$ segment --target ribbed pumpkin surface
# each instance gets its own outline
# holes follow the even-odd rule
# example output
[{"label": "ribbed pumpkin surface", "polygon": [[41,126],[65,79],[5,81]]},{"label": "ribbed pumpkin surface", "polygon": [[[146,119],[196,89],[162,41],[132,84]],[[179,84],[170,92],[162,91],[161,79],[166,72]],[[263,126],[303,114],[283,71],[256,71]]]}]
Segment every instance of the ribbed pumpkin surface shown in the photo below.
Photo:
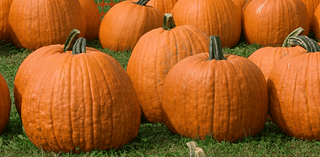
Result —
[{"label": "ribbed pumpkin surface", "polygon": [[205,32],[210,36],[213,35],[220,36],[222,45],[224,47],[231,47],[235,46],[238,42],[241,34],[241,15],[240,11],[232,1],[233,0],[179,0],[175,5],[172,11],[173,16],[176,22],[177,26],[184,25],[188,24],[196,27],[201,30]]},{"label": "ribbed pumpkin surface", "polygon": [[262,73],[256,65],[246,58],[234,55],[225,56],[227,60],[216,60],[206,61],[209,57],[208,53],[201,53],[187,58],[178,63],[171,69],[166,78],[164,83],[162,104],[164,112],[167,117],[165,121],[169,129],[173,132],[186,137],[205,139],[205,135],[212,135],[219,141],[227,140],[233,142],[248,135],[253,136],[260,132],[263,128],[265,123],[268,109],[268,98],[266,82]]},{"label": "ribbed pumpkin surface", "polygon": [[13,0],[1,0],[0,3],[0,34],[0,43],[3,40],[9,40],[10,36],[10,34],[11,28],[9,22],[9,12],[11,4]]},{"label": "ribbed pumpkin surface", "polygon": [[77,150],[82,151],[91,151],[94,149],[108,149],[113,148],[118,149],[137,136],[139,130],[141,113],[137,96],[135,92],[130,78],[118,62],[112,57],[93,48],[86,48],[87,53],[73,55],[69,50],[64,54],[62,45],[52,45],[51,48],[60,53],[54,53],[46,58],[47,62],[40,65],[44,68],[35,69],[26,86],[22,101],[21,116],[25,131],[31,141],[37,146],[47,150],[68,152]]},{"label": "ribbed pumpkin surface", "polygon": [[44,46],[55,44],[63,44],[68,36],[71,30],[75,28],[81,31],[81,36],[84,37],[86,33],[86,22],[84,13],[78,0],[13,0],[9,15],[9,22],[12,27],[14,34],[12,37],[13,43],[17,46],[34,50]]},{"label": "ribbed pumpkin surface", "polygon": [[209,37],[202,31],[190,25],[185,25],[183,26],[178,26],[170,30],[166,30],[162,28],[155,29],[147,33],[140,38],[136,46],[133,50],[127,66],[127,72],[132,80],[139,99],[142,110],[146,118],[151,122],[163,122],[161,102],[161,96],[164,79],[171,68],[182,59],[195,54],[208,51],[209,41]]},{"label": "ribbed pumpkin surface", "polygon": [[5,80],[1,74],[0,75],[0,134],[1,134],[7,125],[8,121],[9,121],[11,106],[11,101],[10,96],[9,89]]},{"label": "ribbed pumpkin surface", "polygon": [[301,0],[252,0],[246,7],[243,14],[244,14],[244,33],[246,40],[249,44],[257,43],[263,46],[280,46],[284,41],[287,35],[294,30],[299,27],[301,27],[305,30],[304,35],[308,35],[310,26],[310,22],[307,9]]}]

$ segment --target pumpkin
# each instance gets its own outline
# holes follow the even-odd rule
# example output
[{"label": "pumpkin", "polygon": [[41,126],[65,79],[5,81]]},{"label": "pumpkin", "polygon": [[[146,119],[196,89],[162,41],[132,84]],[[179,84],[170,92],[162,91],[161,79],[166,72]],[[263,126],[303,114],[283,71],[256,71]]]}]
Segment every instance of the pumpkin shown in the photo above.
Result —
[{"label": "pumpkin", "polygon": [[272,1],[266,0],[252,0],[246,7],[243,13],[244,17],[243,29],[246,40],[249,44],[255,43],[264,46],[280,46],[283,42],[288,34],[297,28],[301,27],[306,31],[302,34],[306,35],[309,33],[310,21],[308,17],[308,13],[307,9],[302,1],[298,0],[276,0]]},{"label": "pumpkin", "polygon": [[85,14],[86,24],[86,33],[85,38],[88,40],[92,40],[98,37],[99,27],[101,22],[99,16],[99,11],[97,8],[96,3],[92,0],[79,0],[80,3],[83,10]]},{"label": "pumpkin", "polygon": [[11,101],[10,96],[9,89],[5,80],[3,76],[0,73],[0,134],[1,134],[7,125],[7,124],[9,120],[11,108]]},{"label": "pumpkin", "polygon": [[[151,0],[146,4],[152,6],[157,9],[161,11],[163,14],[167,13],[171,13],[172,10],[174,6],[178,0]],[[137,0],[132,0],[135,2],[139,0]],[[131,0],[129,0],[131,1],[133,1]]]},{"label": "pumpkin", "polygon": [[163,27],[151,30],[140,38],[129,59],[127,67],[127,71],[133,82],[134,87],[137,93],[144,117],[150,122],[163,122],[161,102],[161,96],[163,83],[167,74],[174,65],[184,58],[202,52],[207,52],[209,45],[209,36],[202,31],[190,25],[175,26],[174,20],[171,13],[164,14]]},{"label": "pumpkin", "polygon": [[218,36],[210,36],[210,44],[209,53],[202,53],[185,58],[174,66],[169,72],[164,82],[162,102],[163,112],[165,119],[165,123],[171,131],[185,137],[205,139],[207,134],[218,141],[229,141],[233,142],[247,136],[254,136],[262,130],[266,121],[268,109],[268,95],[266,82],[262,73],[258,67],[252,62],[246,58],[234,55],[223,55],[221,43]]},{"label": "pumpkin", "polygon": [[146,3],[150,0],[139,0],[138,2],[124,1],[119,3],[110,9],[103,19],[100,27],[99,36],[99,40],[103,48],[107,48],[115,51],[119,51],[132,50],[138,41],[141,36],[147,32],[155,28],[161,27],[162,23],[162,14],[159,10],[149,6],[146,6]]},{"label": "pumpkin", "polygon": [[315,11],[317,7],[320,3],[320,0],[301,0],[306,6],[308,13],[309,19],[312,19],[314,15]]},{"label": "pumpkin", "polygon": [[81,36],[84,37],[86,30],[86,24],[85,15],[78,0],[27,0],[13,0],[9,14],[9,22],[14,32],[11,34],[14,44],[19,47],[35,50],[41,47],[54,44],[62,44],[68,36],[70,31],[75,28],[81,31]]},{"label": "pumpkin", "polygon": [[320,39],[320,9],[319,4],[314,13],[314,15],[312,19],[311,25],[312,31],[314,34],[315,38]]},{"label": "pumpkin", "polygon": [[289,38],[288,43],[301,46],[306,48],[307,52],[303,52],[291,54],[285,57],[277,63],[271,71],[267,84],[269,93],[269,114],[276,125],[285,133],[296,138],[310,140],[320,140],[320,116],[318,111],[320,110],[319,89],[320,79],[319,69],[320,47],[317,42],[305,36],[300,35],[300,36]]},{"label": "pumpkin", "polygon": [[89,152],[95,149],[101,150],[106,149],[118,149],[137,136],[140,124],[141,111],[136,94],[129,76],[117,61],[107,54],[90,47],[86,47],[86,40],[83,38],[79,38],[70,52],[68,49],[71,44],[64,46],[59,44],[55,45],[50,45],[52,51],[57,51],[47,56],[46,61],[50,61],[50,63],[39,65],[43,68],[35,68],[33,74],[29,79],[25,87],[25,91],[22,96],[21,115],[22,122],[26,133],[30,140],[38,147],[48,151],[61,152]]},{"label": "pumpkin", "polygon": [[9,16],[8,16],[10,8],[12,1],[13,0],[1,0],[0,3],[0,34],[0,43],[4,40],[6,41],[10,39],[10,34],[11,28],[8,20]]},{"label": "pumpkin", "polygon": [[252,53],[248,58],[249,59],[253,62],[260,68],[263,73],[265,77],[266,82],[267,81],[269,76],[270,72],[275,64],[284,57],[291,53],[294,53],[306,51],[303,47],[299,46],[291,47],[291,45],[287,43],[287,40],[291,37],[297,36],[304,31],[301,27],[299,27],[289,34],[282,45],[282,47],[273,47],[269,46],[261,48]]},{"label": "pumpkin", "polygon": [[98,4],[97,5],[99,12],[99,16],[101,20],[102,20],[104,16],[108,11],[108,10],[116,4],[124,0],[96,0],[94,1]]},{"label": "pumpkin", "polygon": [[241,34],[241,15],[240,11],[232,1],[233,0],[179,0],[175,5],[172,11],[173,16],[176,22],[177,26],[184,25],[189,24],[187,25],[192,25],[205,32],[210,36],[213,35],[220,36],[223,47],[231,47],[235,46],[238,42],[240,38]]}]

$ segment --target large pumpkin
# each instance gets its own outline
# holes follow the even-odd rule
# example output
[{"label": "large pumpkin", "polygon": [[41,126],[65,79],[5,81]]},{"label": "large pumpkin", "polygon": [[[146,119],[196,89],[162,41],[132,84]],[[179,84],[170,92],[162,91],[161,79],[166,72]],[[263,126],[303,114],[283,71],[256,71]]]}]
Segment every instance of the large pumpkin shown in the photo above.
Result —
[{"label": "large pumpkin", "polygon": [[86,22],[86,33],[85,38],[88,40],[92,40],[97,37],[98,37],[99,27],[101,22],[99,16],[99,11],[96,4],[93,0],[79,0],[80,3],[83,10],[85,14]]},{"label": "large pumpkin", "polygon": [[210,46],[209,53],[203,53],[188,57],[175,65],[169,72],[164,82],[162,104],[165,117],[165,123],[171,131],[180,135],[188,137],[204,139],[207,134],[219,141],[225,140],[234,142],[246,136],[253,136],[260,132],[263,128],[266,120],[268,109],[268,95],[266,82],[262,73],[258,67],[252,62],[246,58],[234,55],[229,55],[224,57],[219,38],[212,36]]},{"label": "large pumpkin", "polygon": [[37,49],[44,46],[55,44],[63,44],[68,36],[71,30],[75,28],[81,31],[81,36],[85,37],[86,28],[86,24],[85,15],[81,6],[78,0],[13,0],[9,14],[9,22],[13,30],[12,39],[15,45],[21,47],[33,50]]},{"label": "large pumpkin", "polygon": [[0,3],[0,34],[0,44],[3,40],[7,40],[6,41],[10,39],[11,28],[9,22],[9,16],[8,16],[11,4],[13,0],[1,0]]},{"label": "large pumpkin", "polygon": [[133,50],[130,58],[128,62],[127,71],[132,80],[139,99],[140,104],[144,115],[150,122],[163,122],[161,102],[160,101],[164,79],[171,68],[178,62],[184,58],[202,52],[207,52],[209,43],[209,36],[202,31],[192,26],[188,25],[178,26],[176,28],[171,14],[165,14],[164,19],[163,27],[152,30],[141,37]]},{"label": "large pumpkin", "polygon": [[310,23],[307,8],[301,0],[252,0],[246,7],[244,11],[244,20],[243,27],[244,33],[246,40],[249,44],[257,43],[263,46],[280,46],[283,42],[287,35],[298,27],[302,27],[305,31],[303,34],[307,35],[309,33]]},{"label": "large pumpkin", "polygon": [[146,3],[150,0],[139,0],[138,2],[124,1],[119,3],[110,9],[104,17],[100,26],[99,37],[100,42],[102,47],[110,49],[115,51],[119,51],[132,50],[138,41],[141,36],[147,32],[155,28],[161,27],[162,21],[162,14],[159,10],[149,6],[146,6]]},{"label": "large pumpkin", "polygon": [[305,36],[299,36],[294,38],[290,38],[289,43],[301,45],[308,50],[305,52],[291,54],[285,57],[275,65],[271,72],[268,80],[269,102],[269,113],[274,123],[276,123],[279,128],[290,136],[294,136],[295,138],[311,140],[320,140],[320,117],[319,113],[320,107],[320,94],[319,89],[320,79],[319,69],[320,47],[317,42]]},{"label": "large pumpkin", "polygon": [[1,74],[0,75],[0,134],[1,134],[7,125],[8,121],[9,121],[11,106],[11,101],[9,91],[9,89],[5,80]]},{"label": "large pumpkin", "polygon": [[45,58],[46,62],[41,63],[41,68],[35,68],[25,87],[25,91],[22,96],[21,115],[22,122],[26,133],[31,141],[37,146],[45,150],[57,152],[63,151],[64,152],[92,151],[94,149],[118,149],[131,140],[138,134],[140,123],[141,111],[136,94],[129,76],[117,61],[110,56],[93,48],[85,47],[85,39],[79,38],[75,44],[72,51],[64,51],[64,46],[59,44],[48,46],[51,51],[56,51]]},{"label": "large pumpkin", "polygon": [[173,16],[176,22],[177,26],[184,25],[189,24],[187,25],[192,25],[207,33],[209,35],[216,35],[221,37],[222,47],[231,47],[235,46],[238,42],[240,38],[241,32],[241,12],[231,0],[179,0],[175,5],[172,11]]}]

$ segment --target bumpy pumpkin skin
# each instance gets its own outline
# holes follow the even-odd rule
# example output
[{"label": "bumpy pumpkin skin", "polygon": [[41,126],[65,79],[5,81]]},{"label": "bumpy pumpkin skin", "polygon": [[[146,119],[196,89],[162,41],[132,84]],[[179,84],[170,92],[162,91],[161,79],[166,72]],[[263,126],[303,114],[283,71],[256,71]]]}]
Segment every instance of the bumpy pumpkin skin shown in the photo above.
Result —
[{"label": "bumpy pumpkin skin", "polygon": [[9,121],[11,106],[11,101],[9,91],[9,89],[5,80],[1,74],[0,75],[0,134],[1,134],[7,125],[8,121]]},{"label": "bumpy pumpkin skin", "polygon": [[16,46],[33,50],[37,49],[44,46],[56,44],[63,44],[68,36],[71,30],[75,28],[81,31],[81,35],[79,36],[85,37],[86,31],[86,22],[84,13],[80,4],[78,0],[26,0],[13,0],[11,8],[9,14],[9,22],[12,27],[13,31],[11,35],[13,41]]},{"label": "bumpy pumpkin skin", "polygon": [[0,3],[0,34],[0,42],[2,42],[4,40],[9,40],[10,38],[11,28],[9,22],[9,16],[8,16],[11,4],[13,0],[1,0]]},{"label": "bumpy pumpkin skin", "polygon": [[52,54],[52,59],[50,64],[43,64],[43,69],[36,69],[37,75],[30,76],[23,95],[21,113],[21,118],[25,131],[29,138],[37,147],[41,147],[45,150],[57,152],[84,151],[88,152],[94,149],[118,149],[131,140],[138,134],[140,123],[141,111],[136,94],[129,76],[117,61],[112,57],[93,48],[86,48],[87,53],[73,55],[69,50],[64,54],[62,45],[52,45],[56,51],[60,50],[60,54],[56,53]]},{"label": "bumpy pumpkin skin", "polygon": [[186,137],[205,139],[205,135],[210,135],[213,131],[213,135],[219,142],[224,140],[233,142],[246,136],[253,136],[260,132],[263,128],[266,120],[268,109],[268,101],[267,86],[262,73],[256,65],[246,58],[234,55],[225,56],[227,60],[215,60],[207,61],[208,57],[208,53],[201,53],[187,58],[176,64],[169,72],[164,82],[162,105],[166,118],[165,122],[169,129],[173,132]]},{"label": "bumpy pumpkin skin", "polygon": [[140,105],[144,115],[149,122],[163,122],[161,100],[162,89],[164,80],[167,74],[173,66],[181,60],[189,56],[203,52],[208,52],[209,42],[209,36],[202,31],[190,25],[185,25],[183,26],[178,26],[170,30],[166,30],[162,28],[155,29],[147,33],[140,38],[136,46],[133,50],[128,62],[127,71],[132,80],[139,99]]},{"label": "bumpy pumpkin skin", "polygon": [[104,17],[100,25],[99,38],[102,47],[117,51],[133,50],[140,37],[147,32],[151,30],[162,26],[162,18],[163,14],[159,10],[147,5],[147,6],[140,5],[130,1],[123,1],[112,7],[107,13]]},{"label": "bumpy pumpkin skin", "polygon": [[320,52],[310,53],[301,53],[291,54],[284,58],[275,65],[270,74],[267,84],[268,84],[269,98],[269,114],[273,120],[281,130],[290,136],[294,136],[296,138],[310,140],[320,140],[320,116],[318,112],[320,110],[319,89],[320,76],[318,66],[320,56]]},{"label": "bumpy pumpkin skin", "polygon": [[243,29],[246,40],[249,44],[257,43],[263,46],[281,46],[285,39],[287,35],[295,29],[301,27],[305,30],[304,35],[308,35],[310,27],[310,20],[308,16],[308,12],[303,2],[299,0],[276,0],[272,1],[266,0],[254,0],[249,3],[244,11],[244,18]]},{"label": "bumpy pumpkin skin", "polygon": [[220,36],[222,45],[224,47],[234,47],[238,42],[240,38],[241,34],[241,15],[240,11],[232,1],[233,0],[179,0],[175,5],[172,11],[173,16],[176,22],[177,26],[184,25],[188,24],[196,27],[201,30],[205,32],[210,36],[213,35]]},{"label": "bumpy pumpkin skin", "polygon": [[101,22],[99,16],[100,16],[99,11],[97,7],[97,4],[93,1],[95,0],[79,0],[80,3],[83,10],[85,14],[86,20],[86,33],[85,38],[88,40],[92,40],[99,36],[98,35],[100,24]]}]

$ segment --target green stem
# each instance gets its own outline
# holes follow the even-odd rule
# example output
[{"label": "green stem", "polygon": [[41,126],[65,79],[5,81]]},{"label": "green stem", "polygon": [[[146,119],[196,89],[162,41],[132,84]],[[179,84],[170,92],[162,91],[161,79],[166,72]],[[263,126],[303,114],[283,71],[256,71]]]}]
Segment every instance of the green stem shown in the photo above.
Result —
[{"label": "green stem", "polygon": [[65,52],[72,49],[72,47],[78,37],[80,33],[80,31],[76,29],[73,29],[70,33],[64,45],[64,52]]},{"label": "green stem", "polygon": [[302,33],[304,31],[306,31],[301,27],[300,27],[296,29],[289,34],[285,39],[282,45],[282,47],[291,47],[291,46],[288,42],[288,38],[292,37],[296,37]]},{"label": "green stem", "polygon": [[171,30],[172,28],[176,27],[175,22],[173,18],[173,15],[170,13],[165,13],[163,19],[163,29],[167,30]]},{"label": "green stem", "polygon": [[297,45],[301,46],[307,50],[307,52],[320,52],[320,45],[314,40],[304,35],[298,35],[300,36],[293,37],[289,37],[287,41],[289,44],[293,45]]},{"label": "green stem", "polygon": [[220,60],[228,60],[224,57],[223,53],[220,37],[218,36],[210,36],[209,53],[209,57],[208,61],[213,60],[211,59]]},{"label": "green stem", "polygon": [[149,0],[140,0],[137,2],[135,2],[136,4],[144,6],[148,3]]},{"label": "green stem", "polygon": [[86,39],[81,37],[78,39],[77,39],[72,49],[72,54],[74,55],[82,53],[86,53]]}]

